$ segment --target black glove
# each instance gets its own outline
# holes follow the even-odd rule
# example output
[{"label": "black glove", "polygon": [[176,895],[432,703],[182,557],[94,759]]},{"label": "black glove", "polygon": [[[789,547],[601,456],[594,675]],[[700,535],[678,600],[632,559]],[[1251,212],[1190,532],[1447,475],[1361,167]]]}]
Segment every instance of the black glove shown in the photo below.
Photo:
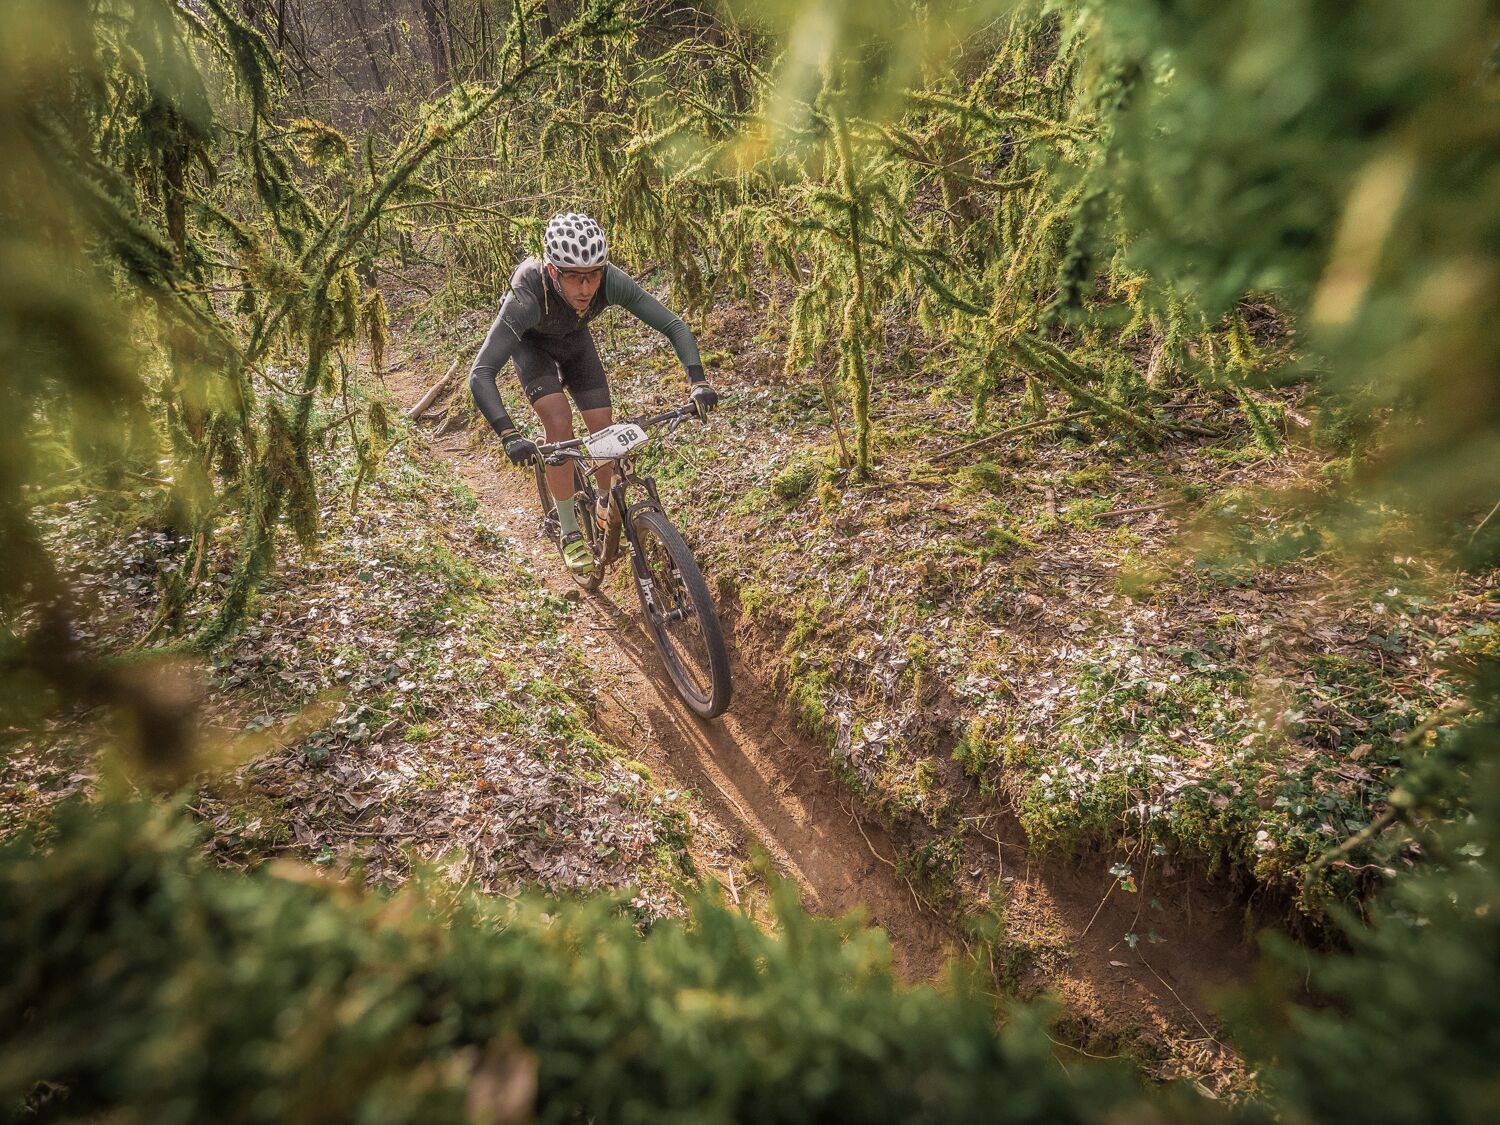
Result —
[{"label": "black glove", "polygon": [[538,456],[538,448],[536,443],[525,437],[517,431],[512,431],[503,437],[502,441],[504,452],[514,466],[524,466]]},{"label": "black glove", "polygon": [[704,382],[693,385],[690,396],[697,409],[698,415],[701,419],[706,419],[709,412],[717,406],[720,397],[711,385]]}]

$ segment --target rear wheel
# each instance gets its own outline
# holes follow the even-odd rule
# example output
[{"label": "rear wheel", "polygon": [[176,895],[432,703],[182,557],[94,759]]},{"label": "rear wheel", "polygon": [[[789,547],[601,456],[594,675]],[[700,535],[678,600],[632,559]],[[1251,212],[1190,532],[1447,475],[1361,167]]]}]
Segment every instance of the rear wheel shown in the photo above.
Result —
[{"label": "rear wheel", "polygon": [[[572,464],[579,528],[596,561],[593,571],[586,575],[567,570],[577,584],[589,591],[596,590],[602,581],[603,569],[599,562],[601,554],[601,534],[596,525],[593,512],[596,493],[592,480],[575,459]],[[560,542],[560,533],[555,502],[548,484],[544,466],[540,459],[536,462],[535,481],[543,516],[542,529],[556,547]]]},{"label": "rear wheel", "polygon": [[717,716],[728,707],[731,696],[729,662],[721,626],[705,580],[682,536],[659,511],[645,511],[633,518],[639,553],[634,576],[648,628],[663,657],[675,686],[688,706],[705,719]]}]

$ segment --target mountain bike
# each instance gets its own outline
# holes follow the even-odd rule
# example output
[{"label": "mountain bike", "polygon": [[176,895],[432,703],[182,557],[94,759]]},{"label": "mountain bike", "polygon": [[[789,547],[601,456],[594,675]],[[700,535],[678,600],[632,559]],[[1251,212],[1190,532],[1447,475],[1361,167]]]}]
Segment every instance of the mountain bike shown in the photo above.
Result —
[{"label": "mountain bike", "polygon": [[[663,428],[669,434],[685,421],[699,416],[696,405],[688,404],[660,414],[633,418],[569,441],[539,445],[534,475],[542,512],[542,531],[556,543],[559,538],[555,502],[546,478],[545,466],[572,463],[579,524],[596,561],[591,573],[572,576],[585,590],[597,590],[607,569],[627,553],[647,628],[662,657],[676,690],[691,709],[704,718],[716,717],[728,707],[731,696],[729,663],[722,628],[705,579],[685,541],[667,517],[653,477],[636,472],[635,454],[650,440],[652,431]],[[605,462],[615,465],[607,527],[599,529],[594,516],[598,496],[597,473]],[[644,494],[640,500],[626,501],[630,491]]]}]

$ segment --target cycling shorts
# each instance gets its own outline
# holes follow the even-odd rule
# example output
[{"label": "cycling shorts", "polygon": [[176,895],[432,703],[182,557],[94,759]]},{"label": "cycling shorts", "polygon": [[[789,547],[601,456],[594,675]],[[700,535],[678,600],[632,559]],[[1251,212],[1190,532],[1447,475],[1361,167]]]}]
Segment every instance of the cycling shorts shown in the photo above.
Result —
[{"label": "cycling shorts", "polygon": [[547,395],[567,391],[580,410],[592,410],[611,406],[611,398],[607,378],[591,334],[586,328],[563,336],[542,336],[532,333],[523,334],[515,345],[513,357],[523,392],[532,403]]}]

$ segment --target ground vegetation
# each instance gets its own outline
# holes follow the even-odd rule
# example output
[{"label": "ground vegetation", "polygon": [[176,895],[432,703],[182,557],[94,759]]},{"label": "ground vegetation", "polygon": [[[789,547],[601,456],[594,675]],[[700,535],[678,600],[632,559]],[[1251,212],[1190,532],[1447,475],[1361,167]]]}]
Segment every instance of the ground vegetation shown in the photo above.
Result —
[{"label": "ground vegetation", "polygon": [[[0,1103],[12,1118],[728,1119],[1491,1119],[1497,1037],[1495,498],[1500,422],[1500,116],[1494,11],[1480,0],[1351,7],[1283,0],[653,6],[630,2],[9,0],[0,42],[0,370],[16,422],[0,436],[0,946],[13,970],[0,989]],[[835,772],[864,843],[924,912],[971,923],[946,983],[897,983],[888,939],[850,919],[809,918],[768,866],[741,896],[749,849],[694,795],[600,731],[608,707],[572,601],[555,595],[438,459],[397,392],[455,377],[547,215],[572,208],[601,218],[620,262],[690,315],[727,402],[720,423],[650,459],[735,622],[741,665],[817,742],[800,768]],[[1233,1081],[1142,1087],[1122,1053],[1165,1077],[1153,1040],[1110,1027],[1110,1052],[1078,1012],[1021,1004],[1095,924],[1043,926],[1017,888],[1055,858],[1098,867],[1106,905],[1140,904],[1112,947],[1123,958],[1195,937],[1164,891],[1188,877],[1272,928],[1263,982],[1203,1034],[1244,1054]],[[620,395],[651,406],[681,397],[677,373],[625,324],[603,327]],[[488,441],[464,398],[438,388],[440,437]],[[1023,853],[1028,879],[1003,878],[1006,845]]]}]

